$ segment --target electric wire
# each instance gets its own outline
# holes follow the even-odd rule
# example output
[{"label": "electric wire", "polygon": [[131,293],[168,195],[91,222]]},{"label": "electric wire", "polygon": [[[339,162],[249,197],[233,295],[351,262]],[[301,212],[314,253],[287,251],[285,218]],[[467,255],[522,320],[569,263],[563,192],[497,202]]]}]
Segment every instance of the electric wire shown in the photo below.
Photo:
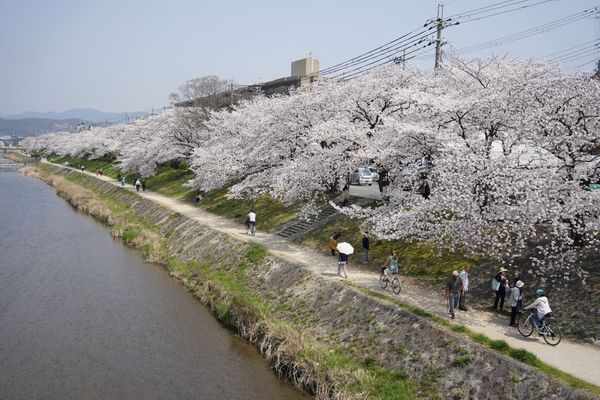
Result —
[{"label": "electric wire", "polygon": [[319,71],[320,75],[328,75],[351,67],[371,60],[380,56],[383,54],[388,54],[403,48],[410,47],[410,45],[421,42],[431,36],[431,28],[415,33],[412,36],[402,35],[403,40],[397,40],[401,38],[394,39],[394,45],[389,45],[390,42],[370,51],[346,61]]},{"label": "electric wire", "polygon": [[549,2],[555,0],[540,0],[540,1],[530,4],[523,5],[518,7],[507,10],[500,11],[495,13],[489,14],[474,18],[468,17],[461,17],[465,20],[461,21],[457,21],[461,24],[478,21],[489,18],[505,14],[512,12],[521,10],[532,7]]},{"label": "electric wire", "polygon": [[484,42],[468,46],[458,50],[458,54],[463,54],[483,50],[487,48],[499,46],[546,32],[572,23],[598,14],[600,7],[597,6],[553,21],[509,35],[498,38],[494,40]]}]

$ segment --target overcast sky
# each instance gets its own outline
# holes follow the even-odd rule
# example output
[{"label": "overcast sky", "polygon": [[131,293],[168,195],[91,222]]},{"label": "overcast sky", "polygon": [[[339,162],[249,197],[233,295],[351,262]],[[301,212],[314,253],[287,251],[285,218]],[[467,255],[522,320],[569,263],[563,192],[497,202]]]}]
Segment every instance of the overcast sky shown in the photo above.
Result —
[{"label": "overcast sky", "polygon": [[[187,79],[205,75],[215,75],[244,84],[280,78],[290,74],[290,61],[306,57],[310,52],[320,60],[322,69],[376,47],[422,25],[429,18],[435,17],[438,0],[312,0],[296,1],[274,0],[232,1],[172,0],[168,1],[134,0],[71,0],[0,0],[0,116],[28,111],[60,111],[77,107],[89,107],[112,112],[145,111],[168,104],[168,95]],[[530,28],[600,4],[600,0],[555,0],[537,6],[495,17],[451,27],[444,30],[444,37],[449,43],[445,50],[458,49]],[[483,56],[493,52],[513,56],[542,57],[598,38],[597,21],[588,18],[556,30],[503,46],[468,55]],[[501,0],[449,0],[445,2],[445,16],[475,9]],[[433,58],[429,56],[414,61],[430,69],[433,65]],[[571,68],[592,59],[592,54],[564,66]],[[590,64],[580,69],[592,70],[594,65]]]}]

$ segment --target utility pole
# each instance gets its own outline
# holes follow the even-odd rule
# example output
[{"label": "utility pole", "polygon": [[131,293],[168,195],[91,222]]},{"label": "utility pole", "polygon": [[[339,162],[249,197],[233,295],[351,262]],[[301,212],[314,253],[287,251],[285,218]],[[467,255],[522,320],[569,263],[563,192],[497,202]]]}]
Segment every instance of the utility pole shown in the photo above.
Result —
[{"label": "utility pole", "polygon": [[438,6],[436,23],[437,31],[436,47],[435,56],[435,70],[438,70],[441,66],[441,57],[442,35],[442,31],[444,27],[443,14],[443,4],[439,2]]}]

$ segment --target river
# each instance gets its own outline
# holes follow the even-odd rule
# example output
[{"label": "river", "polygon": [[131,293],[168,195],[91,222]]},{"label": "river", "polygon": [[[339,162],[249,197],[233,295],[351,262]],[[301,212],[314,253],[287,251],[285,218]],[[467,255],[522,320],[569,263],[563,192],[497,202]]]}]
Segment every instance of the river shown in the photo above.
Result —
[{"label": "river", "polygon": [[14,172],[0,172],[0,399],[303,399],[307,397],[279,380],[254,348],[220,325],[205,307],[158,266],[144,263],[141,255],[111,238],[106,228],[89,217],[76,212],[46,184]]}]

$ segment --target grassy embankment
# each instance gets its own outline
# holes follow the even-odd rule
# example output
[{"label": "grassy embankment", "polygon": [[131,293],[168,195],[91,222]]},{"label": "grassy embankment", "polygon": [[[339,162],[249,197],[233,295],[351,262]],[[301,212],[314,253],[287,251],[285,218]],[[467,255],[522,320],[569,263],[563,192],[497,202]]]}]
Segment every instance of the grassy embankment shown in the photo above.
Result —
[{"label": "grassy embankment", "polygon": [[[398,241],[372,241],[370,254],[371,262],[363,267],[375,270],[377,266],[382,264],[391,248],[396,249],[401,260],[400,265],[402,272],[426,279],[439,280],[455,269],[460,269],[464,263],[476,263],[476,260],[454,253],[442,252],[442,258],[433,247],[426,243],[409,243]],[[600,394],[600,387],[588,383],[541,362],[535,355],[525,350],[512,348],[504,340],[497,341],[471,331],[461,325],[451,323],[428,312],[372,290],[361,288],[356,288],[374,297],[385,299],[420,316],[425,317],[458,332],[462,332],[474,340],[495,351],[505,354],[540,370],[576,388],[584,389],[596,394]],[[356,249],[361,249],[360,222],[340,215],[328,224],[299,239],[300,243],[326,253],[329,237],[338,230],[342,232],[342,240],[350,242]],[[230,200],[225,197],[226,189],[207,194],[201,202],[200,206],[211,212],[242,222],[249,203],[241,200]],[[270,207],[279,210],[285,208],[281,205],[273,206],[273,200],[269,200],[255,207],[260,215],[269,215]],[[166,167],[164,172],[157,174],[155,191],[161,192],[167,180],[162,177],[169,175],[171,169]],[[295,210],[284,214],[288,220],[294,217]],[[177,189],[169,192],[177,193]],[[176,188],[176,184],[169,183]],[[180,186],[186,182],[179,182]]]},{"label": "grassy embankment", "polygon": [[84,176],[73,174],[66,177],[48,177],[52,172],[51,167],[40,165],[38,169],[44,172],[46,180],[52,181],[58,193],[74,206],[110,226],[114,236],[119,237],[128,245],[141,249],[147,258],[164,265],[169,272],[180,279],[204,302],[208,305],[219,320],[225,325],[240,332],[240,328],[244,328],[246,338],[261,345],[261,349],[276,370],[299,386],[318,392],[324,397],[334,391],[342,399],[364,398],[385,399],[440,398],[434,393],[420,393],[419,384],[410,380],[406,372],[402,370],[391,370],[372,363],[366,363],[352,356],[340,347],[330,347],[303,333],[303,328],[284,316],[289,315],[288,308],[276,300],[265,298],[246,284],[251,280],[252,269],[267,256],[266,248],[256,244],[246,245],[247,249],[235,262],[235,271],[230,270],[232,263],[215,258],[201,263],[195,260],[183,262],[167,251],[170,234],[161,234],[161,228],[148,223],[129,210],[129,205],[120,199],[138,195],[130,192],[120,192],[118,197],[101,193],[88,185]]},{"label": "grassy embankment", "polygon": [[[249,201],[238,199],[230,199],[226,197],[227,189],[221,189],[205,194],[197,205],[209,212],[234,220],[240,223],[244,223],[246,214],[251,207],[260,215],[259,229],[270,232],[278,226],[295,218],[300,206],[287,207],[280,202],[265,196]],[[173,163],[168,163],[159,167],[156,174],[146,180],[146,189],[171,197],[188,201],[192,201],[198,192],[184,185],[195,176],[185,164]],[[49,158],[58,165],[68,161],[71,167],[84,166],[86,171],[93,172],[98,168],[102,169],[104,175],[117,179],[122,173],[112,159],[89,160],[80,158],[54,156]],[[127,184],[132,184],[135,173],[126,173]]]},{"label": "grassy embankment", "polygon": [[[453,323],[448,320],[430,313],[422,309],[406,303],[400,300],[396,297],[389,296],[383,293],[370,289],[355,285],[350,283],[354,288],[373,297],[389,302],[393,303],[413,313],[447,327],[456,332],[463,333],[471,339],[490,349],[511,357],[539,370],[563,382],[567,385],[574,388],[586,390],[600,396],[600,387],[573,376],[547,364],[538,359],[534,354],[526,350],[511,347],[505,340],[494,340],[482,334],[477,333],[460,324]],[[465,360],[466,364],[470,361]]]}]

